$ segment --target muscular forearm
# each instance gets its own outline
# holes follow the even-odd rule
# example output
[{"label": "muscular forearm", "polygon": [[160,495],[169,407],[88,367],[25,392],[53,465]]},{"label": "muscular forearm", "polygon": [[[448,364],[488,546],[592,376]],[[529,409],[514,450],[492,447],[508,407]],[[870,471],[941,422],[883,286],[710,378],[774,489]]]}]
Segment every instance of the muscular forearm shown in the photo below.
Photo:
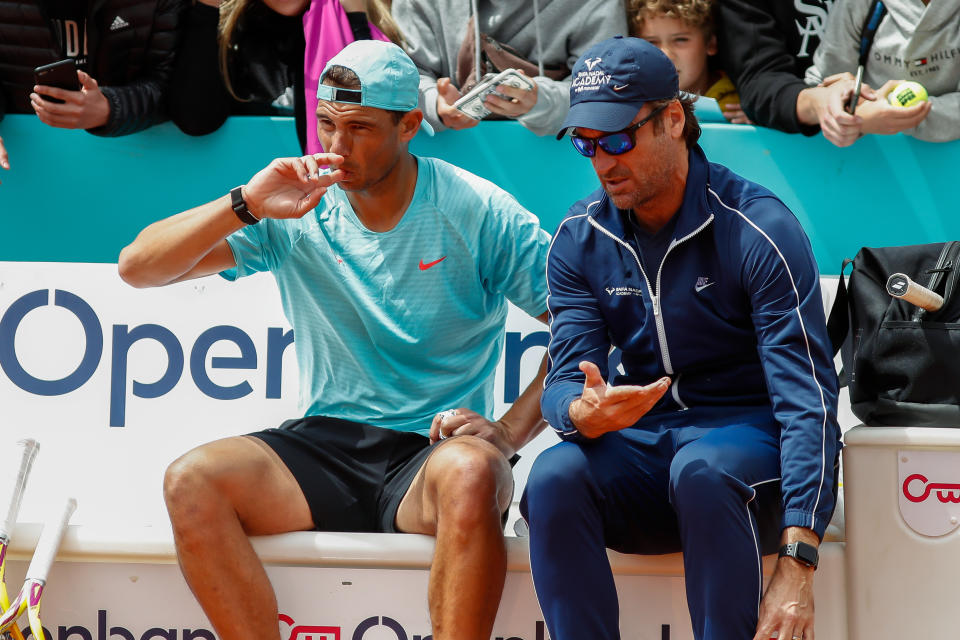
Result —
[{"label": "muscular forearm", "polygon": [[[774,574],[794,585],[812,584],[815,568],[809,567],[795,559],[788,556],[778,558]],[[809,528],[793,526],[795,527],[787,527],[782,531],[780,543],[781,547],[794,542],[803,542],[814,547],[819,547],[820,539],[815,531]]]},{"label": "muscular forearm", "polygon": [[820,543],[820,539],[815,531],[809,528],[803,527],[791,526],[784,529],[781,536],[781,545],[799,541],[804,542],[813,546],[818,547]]},{"label": "muscular forearm", "polygon": [[543,383],[546,373],[547,358],[545,354],[537,375],[499,421],[506,427],[508,439],[515,452],[531,441],[534,437],[540,433],[546,425],[540,410],[540,400],[543,388]]},{"label": "muscular forearm", "polygon": [[[813,589],[814,569],[789,557],[781,557],[778,561],[773,575],[760,603],[758,625],[753,640],[767,640],[774,635],[780,638],[812,638],[814,631],[814,604]],[[790,542],[802,541],[815,546],[819,545],[819,539],[816,533],[810,529],[799,527],[789,527],[784,529],[781,538],[781,543],[786,544]]]},{"label": "muscular forearm", "polygon": [[[214,201],[154,223],[144,229],[131,244],[122,250],[119,260],[119,271],[122,278],[131,285],[138,287],[161,286],[182,279],[215,273],[233,265],[222,257],[214,256],[206,261],[209,265],[200,265],[214,249],[221,245],[226,237],[243,226],[231,208],[230,196],[226,195]],[[202,273],[198,269],[198,265],[205,268]]]}]

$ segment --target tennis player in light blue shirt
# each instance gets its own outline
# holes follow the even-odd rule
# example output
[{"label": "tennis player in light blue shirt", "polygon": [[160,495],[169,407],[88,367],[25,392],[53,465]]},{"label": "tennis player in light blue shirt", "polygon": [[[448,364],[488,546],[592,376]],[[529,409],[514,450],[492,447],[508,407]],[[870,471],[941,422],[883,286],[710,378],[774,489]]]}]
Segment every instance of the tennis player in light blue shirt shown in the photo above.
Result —
[{"label": "tennis player in light blue shirt", "polygon": [[438,159],[417,158],[417,184],[408,208],[394,228],[379,233],[366,227],[356,215],[346,194],[338,185],[330,188],[317,208],[298,220],[267,220],[246,227],[227,238],[238,267],[223,274],[231,278],[269,269],[276,278],[287,317],[294,328],[302,398],[307,415],[324,415],[427,435],[438,410],[464,406],[489,417],[493,410],[493,374],[501,354],[508,299],[534,317],[545,311],[544,263],[547,240],[536,218],[497,186]]},{"label": "tennis player in light blue shirt", "polygon": [[148,226],[120,255],[120,275],[134,286],[155,286],[220,273],[229,280],[264,270],[275,275],[286,314],[294,329],[305,416],[273,428],[200,445],[167,468],[164,490],[182,572],[220,638],[227,640],[279,640],[276,597],[247,536],[304,530],[412,532],[437,536],[428,593],[433,640],[489,640],[507,569],[502,517],[511,503],[513,484],[509,460],[545,426],[538,407],[545,367],[500,419],[492,417],[494,369],[502,351],[508,301],[544,321],[546,314],[545,266],[549,239],[534,217],[497,186],[437,159],[413,157],[407,146],[420,129],[430,130],[417,106],[419,73],[407,55],[394,44],[368,40],[352,43],[326,64],[318,91],[318,135],[326,154],[278,159],[226,196]]}]

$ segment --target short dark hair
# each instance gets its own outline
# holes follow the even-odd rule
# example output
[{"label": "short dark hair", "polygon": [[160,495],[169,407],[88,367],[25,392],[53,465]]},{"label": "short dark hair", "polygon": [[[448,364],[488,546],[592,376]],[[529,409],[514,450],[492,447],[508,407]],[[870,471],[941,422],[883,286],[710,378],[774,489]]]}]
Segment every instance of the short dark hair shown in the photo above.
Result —
[{"label": "short dark hair", "polygon": [[[359,78],[354,71],[346,67],[339,65],[332,65],[325,74],[323,83],[345,89],[357,90],[361,90],[361,83]],[[403,117],[408,112],[383,109],[392,115],[395,124],[398,124]]]},{"label": "short dark hair", "polygon": [[[660,106],[678,100],[683,108],[685,120],[683,135],[688,149],[693,147],[697,142],[701,134],[701,129],[695,114],[695,109],[694,104],[698,96],[690,94],[682,94],[676,98],[653,101],[649,103],[655,109]],[[662,119],[663,116],[662,112],[653,121],[654,133],[661,134],[665,129]]]}]

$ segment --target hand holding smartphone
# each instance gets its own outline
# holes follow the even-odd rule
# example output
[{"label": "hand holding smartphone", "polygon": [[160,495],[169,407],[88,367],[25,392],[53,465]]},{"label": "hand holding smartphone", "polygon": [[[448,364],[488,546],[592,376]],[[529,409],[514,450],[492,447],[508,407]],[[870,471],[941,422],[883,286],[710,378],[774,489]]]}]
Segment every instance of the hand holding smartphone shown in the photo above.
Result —
[{"label": "hand holding smartphone", "polygon": [[[34,71],[36,85],[40,85],[59,88],[71,91],[79,91],[81,87],[78,77],[76,64],[74,59],[66,59],[50,64],[36,67]],[[61,104],[65,101],[41,94],[41,98],[48,101]]]},{"label": "hand holding smartphone", "polygon": [[534,86],[532,80],[515,69],[507,69],[497,74],[488,74],[468,92],[455,102],[453,106],[466,115],[477,120],[481,120],[491,113],[484,104],[485,98],[490,94],[495,92],[501,84],[525,90],[532,90]]}]

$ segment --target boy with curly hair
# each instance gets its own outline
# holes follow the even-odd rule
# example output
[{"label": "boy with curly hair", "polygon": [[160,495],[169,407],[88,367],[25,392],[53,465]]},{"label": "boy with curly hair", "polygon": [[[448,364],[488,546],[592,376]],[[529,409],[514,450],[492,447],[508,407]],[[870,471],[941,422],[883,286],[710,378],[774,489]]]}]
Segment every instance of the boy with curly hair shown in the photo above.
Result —
[{"label": "boy with curly hair", "polygon": [[628,15],[631,35],[647,40],[665,53],[677,68],[679,76],[679,86],[682,91],[716,99],[726,119],[733,123],[751,123],[741,108],[738,92],[727,74],[720,70],[711,68],[711,57],[717,54],[718,48],[713,16],[714,0],[628,0]]}]

